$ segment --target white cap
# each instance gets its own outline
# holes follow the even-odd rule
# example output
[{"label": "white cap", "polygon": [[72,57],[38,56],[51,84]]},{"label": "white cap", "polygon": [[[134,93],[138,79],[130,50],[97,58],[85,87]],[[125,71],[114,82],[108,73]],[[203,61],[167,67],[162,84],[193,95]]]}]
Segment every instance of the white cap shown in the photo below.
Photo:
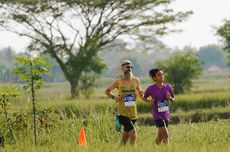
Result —
[{"label": "white cap", "polygon": [[124,60],[121,62],[121,66],[125,65],[129,65],[127,64],[132,65],[132,62],[129,60]]}]

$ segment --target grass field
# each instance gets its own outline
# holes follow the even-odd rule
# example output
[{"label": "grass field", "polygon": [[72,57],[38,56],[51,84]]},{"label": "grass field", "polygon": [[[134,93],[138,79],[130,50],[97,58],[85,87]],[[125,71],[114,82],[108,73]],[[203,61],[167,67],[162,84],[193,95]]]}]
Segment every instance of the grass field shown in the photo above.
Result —
[{"label": "grass field", "polygon": [[[33,144],[33,139],[30,135],[23,137],[18,141],[16,145],[5,145],[4,151],[46,151],[94,151],[98,152],[105,151],[103,152],[111,151],[109,152],[122,151],[141,151],[145,152],[152,151],[157,151],[161,152],[166,151],[185,151],[192,152],[196,151],[211,152],[226,152],[230,150],[230,146],[229,144],[230,140],[229,125],[230,121],[212,121],[205,123],[199,123],[193,124],[193,123],[173,125],[169,126],[170,138],[170,143],[168,146],[162,145],[157,147],[154,143],[154,139],[156,132],[156,128],[152,126],[137,126],[138,138],[136,147],[125,146],[119,148],[118,143],[119,133],[113,132],[115,131],[110,131],[105,128],[95,128],[99,126],[93,127],[94,123],[90,124],[85,128],[85,132],[88,146],[86,148],[82,148],[76,147],[77,134],[79,129],[77,125],[78,124],[74,125],[69,122],[59,130],[55,132],[47,133],[40,132],[39,140],[39,144],[36,148]],[[110,124],[105,122],[104,125],[108,125],[112,127]],[[102,129],[108,133],[106,134],[101,130]]]},{"label": "grass field", "polygon": [[[104,87],[98,87],[92,97],[86,100],[82,95],[80,99],[69,99],[69,85],[66,83],[47,84],[37,95],[37,104],[38,145],[34,147],[31,99],[29,99],[25,96],[21,97],[9,102],[8,111],[14,135],[16,139],[16,143],[14,145],[8,137],[8,131],[4,123],[4,121],[1,110],[0,123],[1,127],[0,131],[5,137],[5,147],[0,149],[0,151],[13,152],[11,151],[19,152],[23,151],[27,152],[40,151],[48,152],[53,151],[67,151],[108,152],[127,151],[146,152],[151,151],[166,152],[175,152],[179,151],[194,152],[226,152],[230,150],[230,82],[227,78],[224,82],[216,81],[212,81],[209,79],[196,81],[191,91],[183,95],[177,95],[175,103],[171,104],[172,119],[169,126],[170,144],[166,145],[157,146],[154,142],[157,130],[153,123],[151,116],[151,107],[142,101],[138,101],[138,113],[139,119],[136,123],[138,138],[136,147],[127,146],[119,147],[119,143],[120,133],[115,131],[114,126],[115,117],[114,112],[116,108],[115,102],[104,95]],[[79,137],[79,129],[84,126],[88,146],[85,148],[79,148],[76,144]],[[110,81],[105,81],[103,85],[107,85]],[[145,83],[143,89],[148,85]]]}]

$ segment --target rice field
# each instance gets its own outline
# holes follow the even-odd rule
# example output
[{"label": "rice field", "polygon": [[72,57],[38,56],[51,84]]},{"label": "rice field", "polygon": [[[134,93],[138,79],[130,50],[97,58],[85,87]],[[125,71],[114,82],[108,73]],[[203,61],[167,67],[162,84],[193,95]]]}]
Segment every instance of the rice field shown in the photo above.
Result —
[{"label": "rice field", "polygon": [[[14,135],[16,139],[16,143],[11,143],[2,115],[3,113],[0,109],[0,118],[1,132],[5,137],[5,144],[4,148],[0,148],[0,151],[13,152],[38,152],[66,151],[73,152],[77,151],[88,152],[115,152],[119,151],[130,152],[128,151],[145,152],[155,151],[162,152],[176,152],[180,151],[193,152],[225,152],[230,151],[230,89],[229,80],[219,86],[219,82],[211,83],[208,86],[209,80],[204,83],[200,81],[195,84],[191,92],[181,95],[177,95],[175,103],[171,104],[171,112],[172,120],[169,127],[169,137],[170,141],[169,145],[163,145],[157,146],[154,142],[157,130],[152,121],[151,114],[151,108],[142,101],[138,100],[138,113],[139,119],[136,124],[137,134],[137,144],[133,147],[128,144],[125,146],[119,146],[120,133],[115,131],[114,125],[115,121],[114,111],[116,110],[116,103],[104,96],[104,87],[97,88],[91,98],[87,99],[82,96],[78,99],[69,99],[69,85],[66,83],[47,84],[36,96],[37,102],[36,104],[37,108],[38,140],[37,146],[34,145],[32,115],[31,99],[25,95],[15,100],[9,102],[8,110]],[[79,129],[84,127],[87,143],[87,147],[79,147],[77,144],[79,137]]]}]

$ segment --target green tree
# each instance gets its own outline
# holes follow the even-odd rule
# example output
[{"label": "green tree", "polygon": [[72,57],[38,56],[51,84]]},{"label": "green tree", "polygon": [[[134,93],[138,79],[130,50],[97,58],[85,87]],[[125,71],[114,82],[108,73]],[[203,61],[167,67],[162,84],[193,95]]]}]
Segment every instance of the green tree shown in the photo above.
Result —
[{"label": "green tree", "polygon": [[80,89],[83,95],[87,98],[91,97],[89,96],[92,95],[94,91],[93,88],[95,81],[95,80],[97,77],[98,76],[93,73],[92,72],[90,76],[89,73],[87,75],[86,73],[85,76],[83,72],[84,77],[83,75],[81,78],[81,84],[82,82]]},{"label": "green tree", "polygon": [[135,33],[135,35],[153,36],[162,35],[173,30],[169,28],[169,24],[183,21],[192,12],[174,12],[170,7],[171,0],[146,0],[144,1],[138,0],[56,0],[0,0],[1,13],[0,18],[2,27],[7,30],[32,39],[28,49],[50,54],[57,62],[63,71],[66,78],[69,82],[71,87],[71,95],[74,97],[79,95],[80,80],[85,80],[82,77],[93,72],[97,74],[101,73],[105,66],[97,53],[117,38],[122,35]]},{"label": "green tree", "polygon": [[20,80],[26,83],[24,86],[24,89],[30,92],[31,92],[33,107],[33,113],[34,131],[34,138],[35,146],[37,143],[37,138],[36,119],[36,115],[35,98],[35,94],[36,90],[40,89],[42,86],[44,82],[42,75],[49,75],[48,69],[49,65],[43,58],[39,57],[32,58],[20,57],[16,57],[15,60],[16,60],[18,64],[14,72],[18,75]]},{"label": "green tree", "polygon": [[216,65],[222,68],[225,68],[226,64],[225,66],[224,52],[223,51],[219,46],[215,45],[210,45],[202,47],[201,47],[197,53],[198,57],[202,64],[202,66],[205,70],[206,69],[212,65]]},{"label": "green tree", "polygon": [[[230,20],[225,20],[225,23],[217,29],[217,33],[223,40],[225,46],[224,48],[229,54],[230,52]],[[228,63],[230,66],[230,55],[228,55]]]},{"label": "green tree", "polygon": [[199,61],[197,57],[193,52],[189,51],[190,52],[178,52],[176,53],[171,57],[167,60],[162,61],[158,61],[156,64],[157,66],[162,67],[165,72],[167,81],[168,81],[173,84],[174,88],[174,92],[178,94],[179,93],[184,93],[187,91],[189,91],[192,85],[192,79],[194,79],[198,77],[201,74],[202,70]]},{"label": "green tree", "polygon": [[62,70],[61,69],[59,65],[54,58],[53,58],[48,54],[44,55],[41,55],[51,66],[49,70],[50,74],[51,72],[52,77],[45,77],[46,81],[51,82],[61,82],[66,81],[65,77]]}]

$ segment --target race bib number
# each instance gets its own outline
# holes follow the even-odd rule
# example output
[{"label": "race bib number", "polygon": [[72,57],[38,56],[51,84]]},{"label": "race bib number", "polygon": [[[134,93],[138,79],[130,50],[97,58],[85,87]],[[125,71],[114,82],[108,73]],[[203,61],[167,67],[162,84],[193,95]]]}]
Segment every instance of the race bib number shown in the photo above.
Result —
[{"label": "race bib number", "polygon": [[124,96],[124,100],[125,106],[135,106],[136,96],[133,94],[127,94]]},{"label": "race bib number", "polygon": [[158,101],[157,104],[158,108],[158,112],[164,112],[169,111],[169,105],[167,100],[160,100],[162,101]]}]

